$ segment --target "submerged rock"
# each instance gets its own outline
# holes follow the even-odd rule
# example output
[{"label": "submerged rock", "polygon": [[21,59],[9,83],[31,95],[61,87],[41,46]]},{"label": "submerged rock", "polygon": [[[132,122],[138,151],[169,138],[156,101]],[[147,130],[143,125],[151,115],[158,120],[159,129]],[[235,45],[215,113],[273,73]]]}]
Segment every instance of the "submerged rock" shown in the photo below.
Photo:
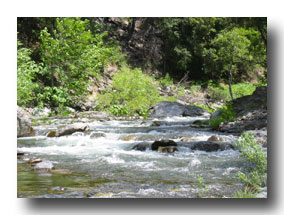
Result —
[{"label": "submerged rock", "polygon": [[68,135],[70,135],[76,132],[81,132],[89,130],[89,126],[87,124],[81,123],[77,123],[69,125],[68,125],[65,127],[59,128],[58,130],[54,130],[50,131],[47,135],[47,137],[58,137]]},{"label": "submerged rock", "polygon": [[123,138],[121,139],[125,141],[135,140],[136,138],[136,137],[132,135],[128,135],[130,136],[127,136]]},{"label": "submerged rock", "polygon": [[177,143],[172,140],[159,140],[155,141],[153,144],[152,142],[151,148],[152,150],[157,151],[159,147],[168,147],[172,146],[177,147]]},{"label": "submerged rock", "polygon": [[208,114],[209,116],[209,112],[199,107],[187,105],[184,105],[177,102],[163,101],[161,102],[159,102],[154,108],[154,109],[150,115],[150,117],[154,118],[157,117],[164,117],[183,116],[200,116]]},{"label": "submerged rock", "polygon": [[106,137],[106,134],[101,132],[93,132],[92,134],[91,132],[90,138],[93,139],[97,138]]},{"label": "submerged rock", "polygon": [[54,170],[52,169],[48,171],[51,172],[49,173],[56,174],[67,175],[72,174],[72,171],[71,171],[67,169],[58,169]]},{"label": "submerged rock", "polygon": [[181,138],[181,141],[184,142],[190,142],[191,140],[192,139],[188,137],[185,137]]},{"label": "submerged rock", "polygon": [[35,135],[34,128],[33,130],[31,119],[27,112],[22,109],[21,107],[17,106],[17,137],[24,137],[33,136]]}]

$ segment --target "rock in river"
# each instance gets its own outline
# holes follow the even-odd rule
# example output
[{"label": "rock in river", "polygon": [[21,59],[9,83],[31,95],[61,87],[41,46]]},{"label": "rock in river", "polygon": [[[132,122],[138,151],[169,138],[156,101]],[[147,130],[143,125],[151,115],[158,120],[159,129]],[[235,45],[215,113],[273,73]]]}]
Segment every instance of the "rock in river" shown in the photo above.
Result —
[{"label": "rock in river", "polygon": [[163,152],[164,154],[164,152],[168,153],[172,153],[176,151],[178,151],[177,147],[170,146],[164,147],[160,147],[162,146],[158,147],[158,151],[157,149],[158,152]]},{"label": "rock in river", "polygon": [[147,142],[142,142],[140,143],[139,143],[132,147],[132,150],[145,151],[148,149],[150,149],[151,144]]},{"label": "rock in river", "polygon": [[194,117],[195,116],[209,115],[211,114],[207,111],[199,107],[187,105],[184,105],[177,102],[163,101],[157,104],[151,114],[150,117],[154,118],[157,117],[164,117],[183,116],[190,116]]},{"label": "rock in river", "polygon": [[172,140],[157,140],[156,142],[155,140],[153,144],[152,142],[151,148],[152,150],[156,151],[160,148],[158,147],[169,147],[174,146],[172,147],[177,147],[177,143]]},{"label": "rock in river", "polygon": [[209,152],[212,152],[220,150],[221,151],[225,150],[234,149],[234,146],[230,143],[220,143],[205,141],[194,142],[191,148],[193,150],[197,150]]},{"label": "rock in river", "polygon": [[81,132],[89,130],[89,126],[87,124],[81,123],[76,123],[74,124],[68,125],[64,127],[62,127],[57,130],[53,130],[48,133],[47,137],[58,137],[62,136],[69,135],[76,132]]},{"label": "rock in river", "polygon": [[35,133],[33,128],[32,127],[31,119],[30,118],[26,111],[24,111],[21,107],[17,106],[17,137],[23,137],[34,136]]}]

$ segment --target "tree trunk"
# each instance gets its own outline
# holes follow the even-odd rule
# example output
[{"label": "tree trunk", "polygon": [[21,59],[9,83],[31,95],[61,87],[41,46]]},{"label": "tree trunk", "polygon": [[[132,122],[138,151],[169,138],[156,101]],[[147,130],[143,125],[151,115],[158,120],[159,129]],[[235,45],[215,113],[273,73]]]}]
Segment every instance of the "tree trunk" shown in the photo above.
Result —
[{"label": "tree trunk", "polygon": [[228,72],[229,74],[228,73],[229,77],[229,90],[232,101],[234,100],[232,89],[232,62],[230,65],[230,68]]},{"label": "tree trunk", "polygon": [[131,41],[129,40],[131,39],[134,32],[136,20],[135,16],[134,18],[133,16],[132,21],[128,28],[128,32],[127,41]]},{"label": "tree trunk", "polygon": [[229,75],[229,87],[230,95],[232,99],[233,102],[234,98],[232,88],[232,63],[230,64]]}]

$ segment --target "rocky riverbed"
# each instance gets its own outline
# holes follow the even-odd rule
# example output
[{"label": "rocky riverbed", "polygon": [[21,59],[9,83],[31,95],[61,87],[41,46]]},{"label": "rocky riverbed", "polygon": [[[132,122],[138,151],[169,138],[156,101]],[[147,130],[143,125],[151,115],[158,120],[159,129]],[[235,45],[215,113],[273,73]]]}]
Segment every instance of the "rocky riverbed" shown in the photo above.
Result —
[{"label": "rocky riverbed", "polygon": [[[237,177],[237,173],[246,168],[248,164],[236,149],[235,144],[241,132],[247,131],[253,133],[265,152],[267,151],[267,111],[265,107],[248,109],[239,112],[237,121],[226,124],[222,124],[217,132],[208,126],[195,124],[194,122],[208,120],[211,116],[208,112],[200,108],[184,105],[178,103],[162,102],[153,109],[152,118],[143,119],[138,116],[130,117],[115,117],[99,112],[92,111],[82,112],[75,112],[68,117],[51,117],[33,116],[37,121],[36,126],[31,126],[31,116],[20,109],[18,117],[18,197],[31,198],[123,198],[155,198],[159,197],[184,198],[229,198],[242,188],[242,184]],[[267,194],[265,187],[259,197],[266,198]],[[246,103],[245,99],[237,104]],[[205,182],[200,185],[200,178]]]}]

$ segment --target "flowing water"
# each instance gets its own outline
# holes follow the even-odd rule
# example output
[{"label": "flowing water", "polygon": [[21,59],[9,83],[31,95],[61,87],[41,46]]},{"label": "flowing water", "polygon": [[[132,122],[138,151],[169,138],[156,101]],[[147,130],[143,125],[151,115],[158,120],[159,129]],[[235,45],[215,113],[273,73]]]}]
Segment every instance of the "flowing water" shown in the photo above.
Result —
[{"label": "flowing water", "polygon": [[[90,130],[86,132],[76,132],[69,136],[55,137],[45,137],[49,131],[63,125],[70,123],[73,119],[55,119],[48,125],[35,126],[36,136],[27,138],[18,138],[18,150],[24,152],[24,156],[18,157],[18,197],[31,198],[61,198],[110,197],[115,198],[156,197],[185,198],[210,197],[222,198],[231,197],[241,185],[235,174],[244,168],[246,163],[239,155],[239,151],[229,150],[213,152],[193,151],[183,143],[175,153],[164,153],[150,150],[142,151],[131,150],[134,145],[141,142],[152,142],[159,139],[171,139],[180,144],[182,138],[186,137],[193,141],[206,140],[213,135],[219,135],[229,142],[234,142],[238,137],[230,135],[226,136],[215,132],[191,128],[192,122],[201,118],[184,117],[164,118],[161,126],[152,126],[152,120],[134,120],[88,121]],[[37,169],[26,161],[37,158],[43,159],[42,166],[53,167],[54,170],[48,170]],[[106,135],[95,139],[90,137],[95,131]],[[129,141],[123,140],[127,136]],[[89,119],[79,119],[83,121]]]}]

